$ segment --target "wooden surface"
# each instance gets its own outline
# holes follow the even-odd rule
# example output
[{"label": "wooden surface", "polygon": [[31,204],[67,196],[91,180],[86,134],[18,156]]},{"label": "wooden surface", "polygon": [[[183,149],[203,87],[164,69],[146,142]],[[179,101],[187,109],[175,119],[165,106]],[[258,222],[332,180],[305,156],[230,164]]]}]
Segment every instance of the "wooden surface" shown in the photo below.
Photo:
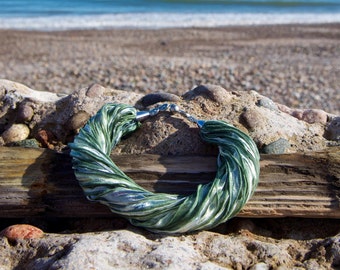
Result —
[{"label": "wooden surface", "polygon": [[[104,217],[113,215],[104,205],[87,201],[74,176],[69,155],[61,154],[45,149],[35,149],[10,147],[0,147],[0,218],[43,216],[68,217]],[[262,155],[260,182],[254,195],[238,216],[245,217],[299,217],[340,218],[340,147],[332,147],[326,151],[294,154],[276,155]],[[195,190],[197,185],[206,183],[214,179],[216,157],[185,156],[175,157],[163,157],[155,155],[128,155],[112,157],[116,164],[139,184],[151,191],[184,194],[189,194]]]}]

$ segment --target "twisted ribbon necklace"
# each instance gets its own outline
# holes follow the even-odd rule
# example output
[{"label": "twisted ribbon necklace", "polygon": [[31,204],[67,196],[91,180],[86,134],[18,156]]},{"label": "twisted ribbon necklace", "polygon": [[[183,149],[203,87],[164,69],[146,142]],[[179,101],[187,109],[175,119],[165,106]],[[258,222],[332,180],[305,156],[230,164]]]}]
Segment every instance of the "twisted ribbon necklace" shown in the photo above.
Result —
[{"label": "twisted ribbon necklace", "polygon": [[[259,154],[255,143],[249,136],[226,122],[219,120],[199,120],[180,109],[174,104],[164,104],[149,111],[138,111],[130,105],[109,103],[103,106],[97,114],[91,118],[70,145],[73,161],[73,167],[76,177],[89,200],[97,201],[106,205],[115,213],[127,218],[133,225],[142,227],[154,232],[181,233],[212,228],[224,222],[237,214],[250,198],[254,192],[259,179]],[[186,196],[182,195],[150,192],[138,185],[117,167],[110,157],[111,150],[120,142],[122,137],[136,130],[144,119],[155,115],[162,111],[169,111],[179,113],[193,122],[199,127],[202,140],[217,145],[219,149],[219,154],[217,158],[217,171],[214,180],[204,185],[199,185],[193,194]]]}]

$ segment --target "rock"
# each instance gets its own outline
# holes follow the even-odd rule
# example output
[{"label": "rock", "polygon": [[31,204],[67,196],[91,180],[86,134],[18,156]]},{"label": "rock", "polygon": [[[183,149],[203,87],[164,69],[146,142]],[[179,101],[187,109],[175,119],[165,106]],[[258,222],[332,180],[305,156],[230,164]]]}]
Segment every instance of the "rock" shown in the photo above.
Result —
[{"label": "rock", "polygon": [[289,114],[293,113],[292,112],[292,109],[287,106],[282,104],[276,103],[278,109],[283,112]]},{"label": "rock", "polygon": [[270,99],[266,97],[263,97],[259,99],[257,103],[258,106],[261,106],[271,110],[276,111],[278,110],[278,108],[277,104],[276,104]]},{"label": "rock", "polygon": [[54,93],[43,91],[39,91],[31,89],[28,87],[22,84],[8,80],[0,79],[0,86],[1,86],[6,89],[7,95],[12,97],[17,100],[15,101],[20,101],[26,98],[40,102],[54,102],[58,101],[61,97]]},{"label": "rock", "polygon": [[16,121],[18,123],[22,123],[27,122],[31,120],[34,114],[34,110],[33,109],[30,105],[26,104],[22,104],[21,106],[20,104],[18,111]]},{"label": "rock", "polygon": [[325,137],[329,140],[334,141],[340,141],[340,117],[334,117],[328,124],[326,127]]},{"label": "rock", "polygon": [[304,111],[300,109],[295,109],[291,111],[291,115],[296,118],[300,120],[303,120],[303,117]]},{"label": "rock", "polygon": [[162,92],[158,92],[160,93],[154,93],[145,95],[140,101],[140,102],[143,107],[147,107],[151,105],[155,104],[159,102],[164,102],[168,101],[172,102],[176,102],[180,101],[180,97],[174,94]]},{"label": "rock", "polygon": [[340,267],[340,239],[338,239],[338,242],[335,238],[332,244],[331,243],[330,252],[330,257],[332,260],[332,265],[334,268],[339,267]]},{"label": "rock", "polygon": [[281,104],[277,104],[279,110],[288,114],[298,119],[306,122],[311,124],[316,123],[320,123],[324,125],[328,122],[329,114],[322,110],[316,109],[309,109],[305,110],[299,109],[292,109],[286,106]]},{"label": "rock", "polygon": [[281,154],[285,153],[290,146],[290,144],[286,139],[282,138],[279,139],[269,144],[264,146],[261,150],[262,153],[267,154]]},{"label": "rock", "polygon": [[251,131],[254,131],[257,127],[262,126],[263,122],[263,118],[261,113],[258,110],[250,108],[246,108],[244,112],[240,115],[240,118],[245,127]]},{"label": "rock", "polygon": [[102,86],[98,84],[94,84],[92,85],[88,88],[86,92],[86,96],[90,98],[95,98],[103,96],[103,95],[105,91],[105,87]]},{"label": "rock", "polygon": [[6,130],[1,135],[3,139],[5,144],[24,140],[28,137],[30,133],[30,129],[24,124],[13,124]]},{"label": "rock", "polygon": [[207,84],[208,85],[200,85],[188,92],[183,95],[183,98],[187,100],[191,100],[198,96],[203,96],[215,102],[220,103],[225,103],[231,100],[232,96],[231,92],[229,92],[225,89],[220,86]]},{"label": "rock", "polygon": [[0,234],[10,240],[27,239],[32,239],[39,238],[43,237],[44,233],[43,231],[36,227],[31,225],[25,224],[17,224],[19,225],[14,225],[10,226],[3,230]]},{"label": "rock", "polygon": [[66,125],[66,128],[69,130],[76,131],[78,130],[85,125],[88,120],[89,120],[90,116],[87,112],[83,111],[80,111],[78,112],[72,116]]},{"label": "rock", "polygon": [[326,124],[327,122],[328,117],[326,112],[322,110],[314,109],[309,109],[311,110],[306,110],[303,112],[301,120],[305,121],[311,124],[316,123]]}]

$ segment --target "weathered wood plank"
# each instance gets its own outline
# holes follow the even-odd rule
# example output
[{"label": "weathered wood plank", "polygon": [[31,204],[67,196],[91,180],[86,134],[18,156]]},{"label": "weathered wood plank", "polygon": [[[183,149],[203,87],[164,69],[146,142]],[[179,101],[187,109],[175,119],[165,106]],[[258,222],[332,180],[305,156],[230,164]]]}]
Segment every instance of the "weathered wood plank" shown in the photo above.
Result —
[{"label": "weathered wood plank", "polygon": [[[37,149],[0,147],[0,218],[16,217],[43,216],[70,217],[106,217],[113,214],[104,206],[87,201],[73,174],[70,156],[43,149]],[[301,217],[340,218],[340,147],[334,147],[322,152],[299,153],[280,155],[261,155],[261,172],[259,185],[254,195],[238,216],[247,217]],[[116,164],[139,184],[152,191],[185,194],[193,192],[198,184],[203,184],[213,180],[216,168],[216,157],[195,156],[166,157],[154,155],[121,155],[112,157]]]}]

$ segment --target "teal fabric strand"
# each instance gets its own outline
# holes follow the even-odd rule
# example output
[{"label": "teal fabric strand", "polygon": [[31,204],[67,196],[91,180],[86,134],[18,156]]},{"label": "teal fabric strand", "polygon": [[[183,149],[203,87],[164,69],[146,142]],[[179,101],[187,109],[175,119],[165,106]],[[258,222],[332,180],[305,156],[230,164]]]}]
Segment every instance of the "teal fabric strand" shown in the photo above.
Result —
[{"label": "teal fabric strand", "polygon": [[188,196],[160,193],[153,193],[139,186],[115,165],[110,156],[112,149],[120,142],[121,138],[137,129],[140,124],[136,119],[136,109],[132,106],[121,104],[106,104],[86,125],[70,145],[75,174],[88,199],[100,202],[108,206],[113,212],[126,218],[134,225],[143,227],[153,232],[181,233],[212,228],[224,222],[237,214],[253,194],[259,179],[259,154],[256,146],[252,139],[244,133],[223,121],[206,121],[200,130],[201,137],[206,142],[218,145],[219,153],[217,160],[217,170],[215,180],[205,185],[199,185],[194,193]]}]

